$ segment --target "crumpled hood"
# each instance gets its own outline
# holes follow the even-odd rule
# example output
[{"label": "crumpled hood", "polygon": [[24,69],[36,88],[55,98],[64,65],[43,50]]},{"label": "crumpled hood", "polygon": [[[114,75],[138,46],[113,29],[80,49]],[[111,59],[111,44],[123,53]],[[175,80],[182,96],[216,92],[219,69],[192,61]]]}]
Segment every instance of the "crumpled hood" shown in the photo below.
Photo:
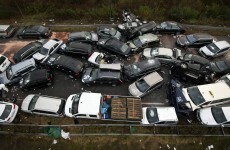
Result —
[{"label": "crumpled hood", "polygon": [[152,57],[150,53],[151,53],[151,48],[146,48],[143,50],[143,54],[142,52],[143,56],[145,56],[147,58]]}]

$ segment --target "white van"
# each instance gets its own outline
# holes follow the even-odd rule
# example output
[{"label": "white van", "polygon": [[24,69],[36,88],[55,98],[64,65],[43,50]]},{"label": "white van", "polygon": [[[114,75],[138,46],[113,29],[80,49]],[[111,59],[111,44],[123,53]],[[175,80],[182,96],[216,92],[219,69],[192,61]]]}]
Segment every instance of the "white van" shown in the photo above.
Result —
[{"label": "white van", "polygon": [[177,101],[184,101],[189,102],[185,105],[188,107],[192,109],[193,111],[200,108],[214,106],[230,102],[230,86],[225,82],[219,82],[215,83],[209,84],[194,86],[190,87],[181,89],[184,97],[186,99],[182,99],[182,97],[177,97]]},{"label": "white van", "polygon": [[4,38],[8,38],[8,37],[12,36],[13,32],[14,33],[16,28],[11,25],[0,25],[0,37]]}]

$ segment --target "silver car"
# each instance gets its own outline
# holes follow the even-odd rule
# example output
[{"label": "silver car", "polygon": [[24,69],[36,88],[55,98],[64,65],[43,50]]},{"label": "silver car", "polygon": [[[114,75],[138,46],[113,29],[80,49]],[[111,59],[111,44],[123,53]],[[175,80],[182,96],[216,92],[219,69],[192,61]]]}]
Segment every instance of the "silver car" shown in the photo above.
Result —
[{"label": "silver car", "polygon": [[143,97],[144,96],[148,93],[160,87],[163,83],[163,78],[156,72],[152,72],[154,73],[151,73],[139,79],[130,85],[128,89],[130,94],[130,95],[139,97]]},{"label": "silver car", "polygon": [[55,97],[40,95],[36,95],[33,94],[29,95],[23,100],[21,108],[22,110],[23,111],[27,113],[42,115],[58,117],[63,117],[64,115],[63,111],[64,113],[65,101],[67,100],[60,98]]},{"label": "silver car", "polygon": [[181,50],[176,48],[171,49],[167,48],[159,47],[155,47],[157,48],[145,48],[142,53],[141,56],[143,58],[149,58],[154,57],[152,58],[157,58],[161,63],[166,64],[174,63],[178,58],[182,57],[181,52]]},{"label": "silver car", "polygon": [[204,57],[208,57],[212,58],[227,54],[230,49],[230,44],[226,41],[220,41],[212,43],[200,48],[199,51],[200,54]]}]

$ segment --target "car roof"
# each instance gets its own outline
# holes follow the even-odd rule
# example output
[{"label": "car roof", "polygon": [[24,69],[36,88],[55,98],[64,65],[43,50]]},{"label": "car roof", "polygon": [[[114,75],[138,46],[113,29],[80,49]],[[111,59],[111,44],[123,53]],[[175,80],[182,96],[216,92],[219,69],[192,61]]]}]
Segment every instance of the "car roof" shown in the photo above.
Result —
[{"label": "car roof", "polygon": [[173,50],[169,48],[163,48],[159,47],[158,50],[158,55],[164,55],[169,56],[173,56]]},{"label": "car roof", "polygon": [[36,65],[35,61],[33,58],[29,59],[28,59],[18,63],[14,65],[13,64],[11,68],[13,73],[14,73],[19,70],[20,70],[29,65],[32,66],[30,65],[35,66]]},{"label": "car roof", "polygon": [[133,64],[131,65],[136,65],[141,68],[144,69],[151,68],[152,67],[156,67],[153,65],[155,65],[159,64],[160,66],[160,63],[158,59],[145,59],[147,60],[140,61]]},{"label": "car roof", "polygon": [[144,77],[143,78],[148,85],[152,86],[164,80],[163,79],[157,72],[152,72],[154,73],[151,73],[147,75]]},{"label": "car roof", "polygon": [[190,54],[186,54],[182,57],[189,56],[190,60],[191,60],[198,63],[203,64],[208,64],[210,61],[207,59],[198,55]]},{"label": "car roof", "polygon": [[104,69],[115,70],[121,70],[121,63],[118,63],[114,64],[100,64],[99,67],[100,69]]},{"label": "car roof", "polygon": [[139,36],[139,37],[142,43],[143,42],[144,44],[144,41],[148,41],[157,40],[158,38],[158,36],[151,33],[147,33],[149,34],[143,34],[145,35]]},{"label": "car roof", "polygon": [[92,49],[92,45],[84,43],[73,41],[74,42],[70,42],[67,46],[67,47],[74,48],[80,48],[86,50],[91,50]]},{"label": "car roof", "polygon": [[114,38],[111,38],[107,40],[106,43],[106,44],[109,43],[109,45],[110,45],[117,49],[120,49],[125,43],[122,42]]},{"label": "car roof", "polygon": [[211,101],[215,100],[222,99],[230,98],[230,89],[227,83],[221,82],[217,82],[219,83],[215,83],[202,85],[197,86],[197,87],[199,90],[201,94],[205,100],[206,101]]},{"label": "car roof", "polygon": [[11,26],[9,25],[0,25],[0,30],[5,30]]},{"label": "car roof", "polygon": [[46,42],[43,46],[44,48],[49,49],[55,45],[57,43],[58,43],[60,42],[53,39],[50,39],[50,40]]},{"label": "car roof", "polygon": [[30,80],[32,81],[36,80],[45,79],[47,78],[47,70],[45,69],[38,69],[40,70],[36,70],[31,72],[24,76],[27,77],[25,76],[30,76]]},{"label": "car roof", "polygon": [[157,110],[159,121],[178,121],[178,118],[174,107],[157,107],[156,106]]},{"label": "car roof", "polygon": [[99,77],[108,78],[113,78],[120,79],[121,73],[120,71],[112,70],[105,69],[107,70],[103,69],[100,69],[98,73]]},{"label": "car roof", "polygon": [[39,98],[38,98],[36,103],[34,109],[39,110],[44,110],[52,112],[57,113],[60,107],[60,105],[62,101],[62,99],[60,98],[49,97],[43,96],[39,96]]},{"label": "car roof", "polygon": [[214,43],[219,49],[223,49],[228,47],[229,49],[230,45],[227,41],[218,41]]}]

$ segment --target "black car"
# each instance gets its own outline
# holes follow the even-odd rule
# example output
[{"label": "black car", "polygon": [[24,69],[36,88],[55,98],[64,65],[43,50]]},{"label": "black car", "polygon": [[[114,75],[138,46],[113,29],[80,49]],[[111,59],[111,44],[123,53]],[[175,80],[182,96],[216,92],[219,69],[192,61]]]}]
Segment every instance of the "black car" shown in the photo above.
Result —
[{"label": "black car", "polygon": [[188,54],[188,53],[184,55],[182,60],[187,62],[195,64],[207,65],[211,62],[209,60],[205,58],[198,55],[192,54]]},{"label": "black car", "polygon": [[110,66],[108,67],[101,67],[101,64],[99,68],[86,68],[83,73],[82,78],[82,83],[83,83],[89,86],[90,85],[99,83],[102,84],[109,84],[113,86],[115,86],[122,83],[122,77],[121,68],[120,64],[106,64],[103,66]]},{"label": "black car", "polygon": [[185,31],[184,27],[180,24],[176,22],[170,21],[166,21],[164,22],[163,22],[156,26],[155,30],[154,28],[154,33],[164,33],[177,34],[181,34],[185,33]]},{"label": "black car", "polygon": [[90,43],[94,44],[95,43],[98,41],[98,37],[97,33],[93,32],[81,31],[83,32],[75,32],[69,33],[68,37],[68,41],[76,41]]},{"label": "black car", "polygon": [[160,69],[161,64],[158,59],[150,58],[152,59],[148,59],[137,62],[126,66],[124,66],[123,71],[125,75],[125,77],[129,80],[131,80],[139,77],[149,73]]},{"label": "black car", "polygon": [[82,43],[77,41],[72,41],[74,42],[69,42],[66,44],[66,48],[61,52],[63,52],[68,55],[76,55],[87,56],[87,57],[91,56],[93,48],[92,45],[86,43]]},{"label": "black car", "polygon": [[84,64],[80,61],[68,56],[57,54],[53,54],[55,55],[50,56],[47,61],[46,63],[48,67],[54,68],[61,71],[66,73],[67,74],[72,78],[76,78],[80,77],[81,74],[83,70],[84,66]]},{"label": "black car", "polygon": [[230,73],[230,62],[228,60],[224,59],[225,60],[214,61],[216,62],[210,62],[210,64],[209,69],[214,73],[213,76],[214,77],[218,77],[224,75],[228,73]]},{"label": "black car", "polygon": [[15,63],[22,62],[20,61],[33,57],[31,56],[40,50],[40,48],[44,45],[41,42],[37,41],[33,42],[32,42],[23,47],[14,54],[13,59]]},{"label": "black car", "polygon": [[109,51],[110,52],[117,54],[121,56],[126,57],[130,56],[131,48],[125,43],[113,38],[101,38],[103,39],[99,39],[98,43],[98,47],[101,49],[105,49]]},{"label": "black car", "polygon": [[39,87],[48,86],[52,85],[53,76],[50,70],[44,69],[38,69],[40,70],[36,70],[29,73],[24,76],[23,77],[20,81],[19,84],[20,84],[20,88],[25,89],[29,89]]},{"label": "black car", "polygon": [[153,21],[152,21],[148,23],[147,23],[133,29],[130,34],[129,37],[129,39],[131,39],[144,34],[147,33],[152,33],[155,28],[157,24]]},{"label": "black car", "polygon": [[199,48],[206,45],[211,43],[215,41],[214,37],[208,34],[204,33],[197,33],[193,34],[181,36],[178,37],[176,43],[177,46],[184,47],[184,48],[189,47]]},{"label": "black car", "polygon": [[100,26],[98,27],[97,28],[97,32],[98,36],[100,36],[102,38],[115,38],[119,40],[121,39],[121,33],[117,30],[114,28],[106,26]]},{"label": "black car", "polygon": [[199,83],[204,83],[211,82],[211,73],[208,68],[208,64],[204,65],[196,63],[192,63],[184,61],[178,61],[178,62],[174,64],[171,68],[171,74],[172,76],[180,79],[185,81],[189,81]]},{"label": "black car", "polygon": [[190,103],[187,101],[183,101],[187,98],[185,98],[182,90],[183,86],[182,85],[179,81],[174,78],[171,78],[168,86],[168,96],[170,104],[171,105],[175,107],[176,112],[182,115],[188,119],[189,119],[189,113],[193,111],[190,106]]},{"label": "black car", "polygon": [[47,38],[51,36],[52,34],[52,33],[49,27],[41,26],[34,26],[30,25],[32,26],[27,26],[22,28],[18,31],[17,36],[19,39],[28,38],[34,38],[38,39]]}]

